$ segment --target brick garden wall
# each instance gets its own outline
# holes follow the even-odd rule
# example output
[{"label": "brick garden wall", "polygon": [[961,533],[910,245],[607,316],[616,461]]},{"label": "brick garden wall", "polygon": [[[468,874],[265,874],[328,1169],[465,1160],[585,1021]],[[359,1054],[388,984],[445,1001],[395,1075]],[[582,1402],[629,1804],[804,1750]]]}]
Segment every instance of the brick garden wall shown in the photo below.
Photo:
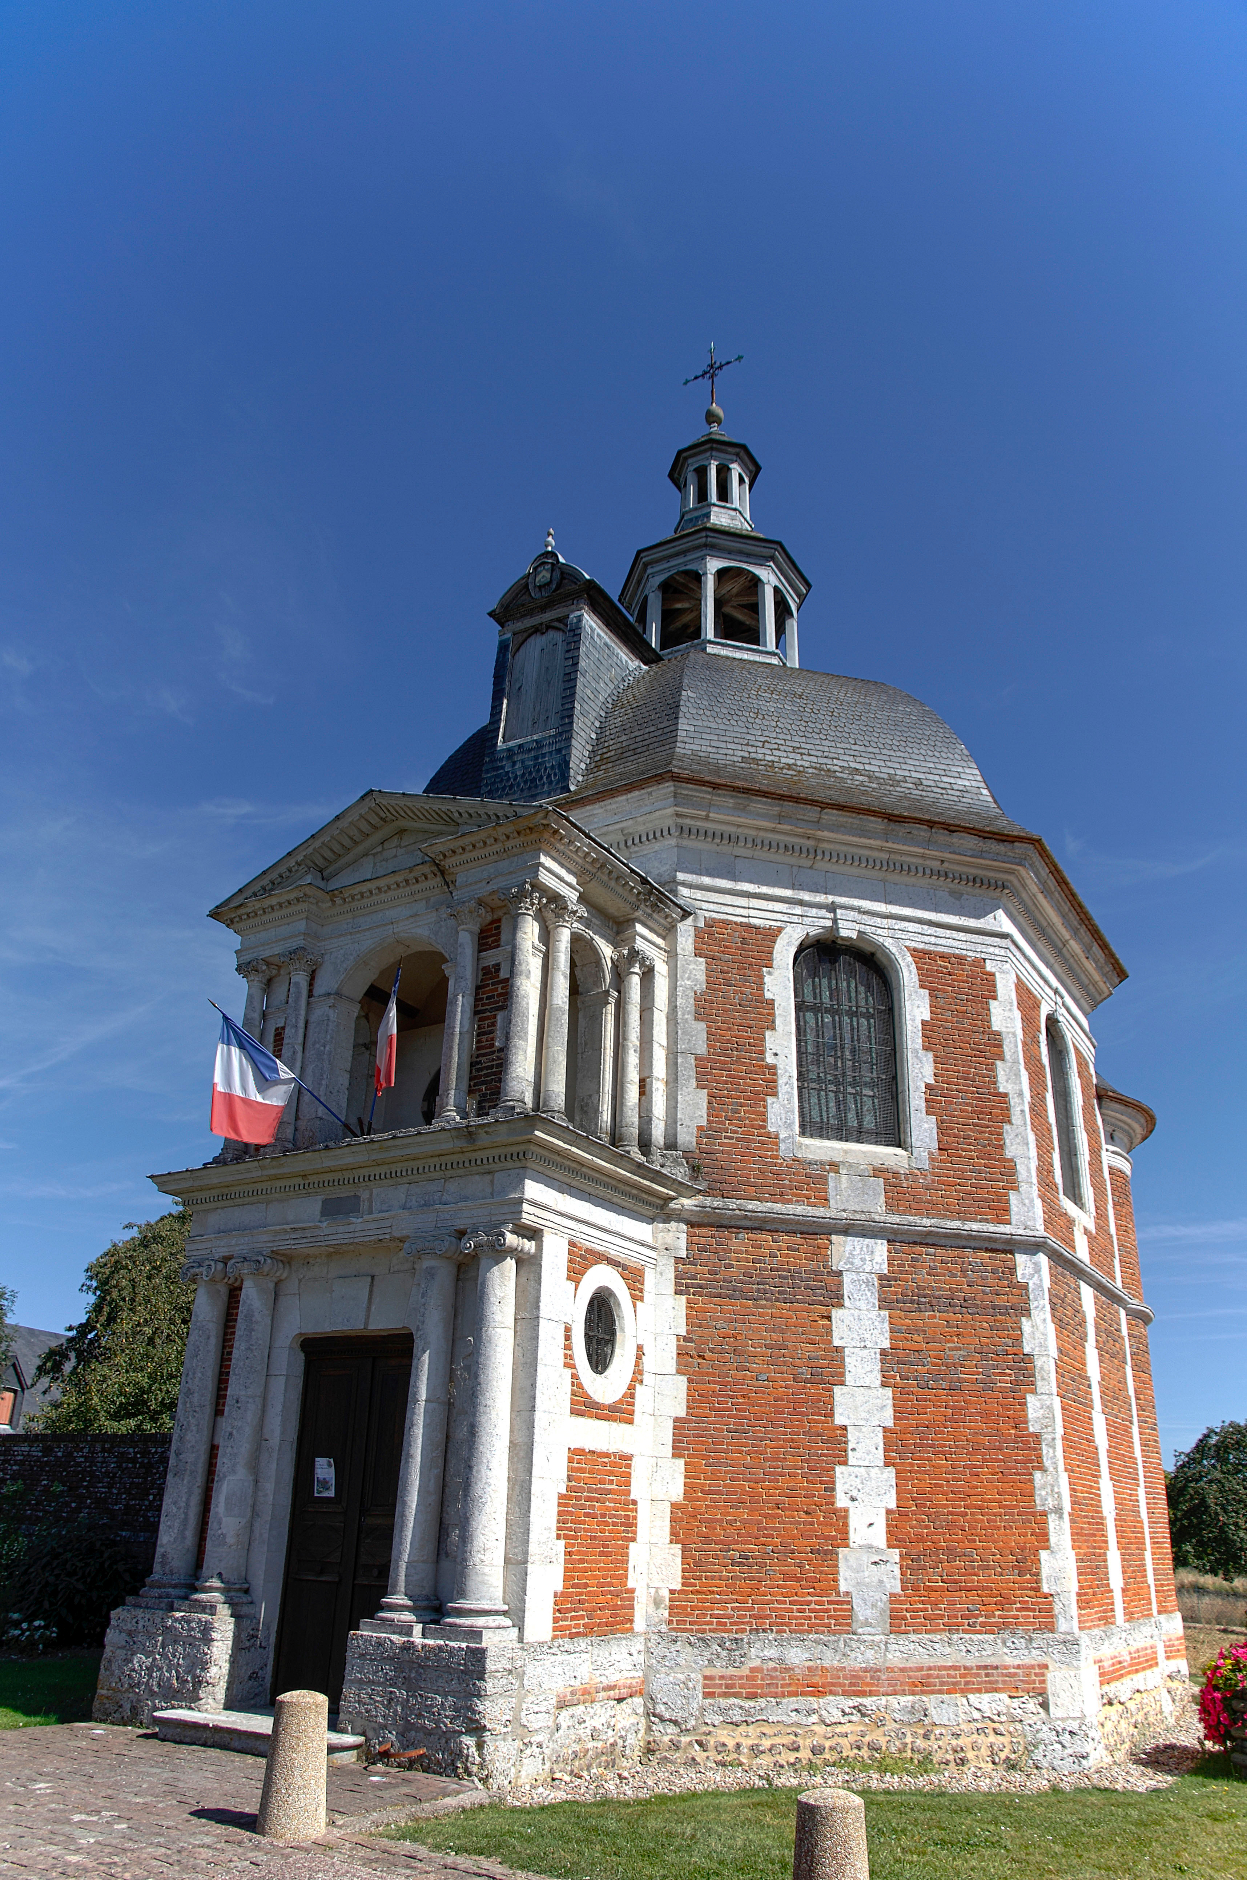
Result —
[{"label": "brick garden wall", "polygon": [[0,1493],[19,1485],[23,1490],[19,1525],[31,1526],[62,1498],[68,1516],[106,1523],[115,1535],[130,1544],[136,1573],[146,1575],[153,1561],[171,1439],[169,1435],[121,1435],[57,1436],[19,1433],[0,1440]]}]

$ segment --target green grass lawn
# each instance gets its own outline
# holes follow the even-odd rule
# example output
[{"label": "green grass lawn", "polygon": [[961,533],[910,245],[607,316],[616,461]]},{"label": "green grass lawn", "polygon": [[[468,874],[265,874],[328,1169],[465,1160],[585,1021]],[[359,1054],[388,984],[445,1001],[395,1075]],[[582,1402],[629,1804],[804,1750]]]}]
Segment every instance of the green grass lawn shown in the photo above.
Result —
[{"label": "green grass lawn", "polygon": [[96,1650],[71,1652],[42,1657],[0,1659],[0,1730],[89,1720],[101,1655]]},{"label": "green grass lawn", "polygon": [[[1074,1880],[1144,1880],[1184,1873],[1202,1880],[1247,1880],[1247,1785],[1229,1777],[1227,1760],[1217,1757],[1169,1788],[1141,1795],[1086,1790],[1029,1795],[912,1793],[864,1794],[872,1880]],[[562,1803],[532,1809],[486,1806],[389,1829],[389,1836],[464,1855],[481,1855],[559,1880],[791,1880],[796,1788],[656,1797],[634,1802]]]}]

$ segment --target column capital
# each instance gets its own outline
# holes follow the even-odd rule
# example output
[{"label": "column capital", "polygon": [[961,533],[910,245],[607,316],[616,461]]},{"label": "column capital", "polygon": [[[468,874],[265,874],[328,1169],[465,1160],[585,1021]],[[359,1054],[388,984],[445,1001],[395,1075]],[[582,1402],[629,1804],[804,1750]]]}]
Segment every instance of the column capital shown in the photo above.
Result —
[{"label": "column capital", "polygon": [[273,975],[273,965],[268,959],[257,958],[236,965],[236,972],[250,984],[259,981],[266,983]]},{"label": "column capital", "polygon": [[199,1255],[188,1258],[180,1268],[180,1278],[187,1283],[211,1283],[225,1281],[227,1274],[227,1262],[224,1258],[208,1255]]},{"label": "column capital", "polygon": [[322,963],[323,955],[303,947],[291,950],[284,957],[284,963],[291,972],[305,972],[310,976]]},{"label": "column capital", "polygon": [[614,962],[621,979],[627,974],[642,974],[653,969],[655,963],[653,957],[642,948],[633,945],[617,949],[614,954]]},{"label": "column capital", "polygon": [[458,928],[479,932],[480,928],[490,917],[490,911],[480,901],[469,901],[451,909]]},{"label": "column capital", "polygon": [[255,1253],[231,1257],[229,1265],[229,1280],[231,1284],[239,1283],[247,1277],[280,1279],[287,1273],[287,1262],[271,1254]]},{"label": "column capital", "polygon": [[438,1258],[453,1261],[460,1257],[461,1245],[458,1235],[451,1234],[438,1238],[423,1240],[413,1237],[404,1244],[401,1257],[415,1261],[427,1258]]},{"label": "column capital", "polygon": [[459,1244],[460,1256],[467,1258],[480,1253],[497,1253],[522,1258],[536,1256],[537,1243],[522,1229],[511,1223],[506,1223],[497,1228],[471,1230],[462,1237]]},{"label": "column capital", "polygon": [[545,897],[536,883],[529,881],[509,891],[505,897],[513,912],[535,915],[541,910],[545,901]]},{"label": "column capital", "polygon": [[564,926],[573,928],[580,919],[584,911],[580,903],[573,897],[554,896],[545,898],[543,910],[547,924],[552,927]]}]

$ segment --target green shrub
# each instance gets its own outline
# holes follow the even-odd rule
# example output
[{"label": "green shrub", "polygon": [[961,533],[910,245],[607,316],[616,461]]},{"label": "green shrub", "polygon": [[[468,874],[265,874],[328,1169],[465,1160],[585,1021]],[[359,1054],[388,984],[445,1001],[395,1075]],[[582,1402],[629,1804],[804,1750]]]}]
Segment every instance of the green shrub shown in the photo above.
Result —
[{"label": "green shrub", "polygon": [[101,1644],[111,1610],[142,1584],[131,1549],[106,1523],[75,1514],[64,1496],[54,1492],[40,1510],[32,1510],[24,1490],[14,1484],[0,1502],[0,1646],[11,1651],[30,1652]]}]

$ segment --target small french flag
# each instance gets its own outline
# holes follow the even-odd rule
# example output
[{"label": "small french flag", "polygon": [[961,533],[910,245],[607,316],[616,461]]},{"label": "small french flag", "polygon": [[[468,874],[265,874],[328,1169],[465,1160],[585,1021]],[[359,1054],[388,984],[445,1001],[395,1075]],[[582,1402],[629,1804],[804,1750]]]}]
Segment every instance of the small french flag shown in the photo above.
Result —
[{"label": "small french flag", "polygon": [[288,1099],[299,1083],[293,1072],[279,1062],[268,1050],[222,1012],[222,1028],[216,1054],[212,1093],[210,1128],[213,1134],[251,1144],[268,1145],[274,1141]]},{"label": "small french flag", "polygon": [[397,1026],[397,994],[400,974],[396,973],[391,995],[378,1031],[374,1079],[376,1093],[394,1085],[396,1076]]}]

